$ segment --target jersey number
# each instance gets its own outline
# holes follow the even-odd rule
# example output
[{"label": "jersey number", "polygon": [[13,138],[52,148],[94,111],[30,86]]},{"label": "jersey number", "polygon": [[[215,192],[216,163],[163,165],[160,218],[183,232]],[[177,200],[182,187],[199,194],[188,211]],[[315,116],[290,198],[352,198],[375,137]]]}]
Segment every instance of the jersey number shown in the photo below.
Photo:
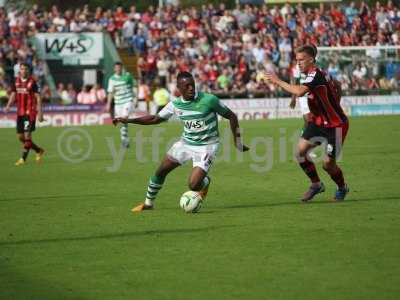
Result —
[{"label": "jersey number", "polygon": [[30,122],[26,120],[24,122],[24,131],[28,131],[30,126]]}]

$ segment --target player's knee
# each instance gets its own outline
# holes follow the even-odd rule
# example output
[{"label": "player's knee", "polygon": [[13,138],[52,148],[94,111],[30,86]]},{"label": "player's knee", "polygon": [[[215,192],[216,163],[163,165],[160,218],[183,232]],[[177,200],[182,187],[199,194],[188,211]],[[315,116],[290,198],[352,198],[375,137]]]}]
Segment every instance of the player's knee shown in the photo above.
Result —
[{"label": "player's knee", "polygon": [[32,141],[30,139],[26,139],[24,142],[24,148],[27,149],[31,149],[32,147]]},{"label": "player's knee", "polygon": [[298,148],[295,154],[296,158],[298,162],[302,162],[306,159],[306,155],[307,153],[306,149]]},{"label": "player's knee", "polygon": [[329,160],[324,160],[323,163],[323,169],[327,172],[329,172],[335,169],[336,168],[336,164],[334,160],[328,159]]},{"label": "player's knee", "polygon": [[19,136],[18,138],[21,143],[25,143],[25,139],[24,136],[20,135],[22,136]]}]

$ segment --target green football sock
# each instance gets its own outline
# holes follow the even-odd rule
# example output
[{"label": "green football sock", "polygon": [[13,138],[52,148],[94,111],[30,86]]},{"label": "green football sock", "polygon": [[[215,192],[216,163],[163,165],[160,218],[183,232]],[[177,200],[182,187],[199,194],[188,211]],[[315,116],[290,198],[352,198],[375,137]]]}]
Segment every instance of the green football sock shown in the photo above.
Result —
[{"label": "green football sock", "polygon": [[146,198],[145,203],[147,205],[153,205],[153,201],[155,200],[157,195],[163,184],[165,180],[165,177],[157,176],[151,176],[149,182],[147,190]]}]

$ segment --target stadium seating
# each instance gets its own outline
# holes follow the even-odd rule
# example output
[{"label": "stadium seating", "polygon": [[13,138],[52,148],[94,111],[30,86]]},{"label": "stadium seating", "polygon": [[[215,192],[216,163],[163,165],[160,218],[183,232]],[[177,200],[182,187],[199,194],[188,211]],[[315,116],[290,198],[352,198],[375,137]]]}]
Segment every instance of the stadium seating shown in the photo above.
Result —
[{"label": "stadium seating", "polygon": [[[55,5],[47,13],[34,5],[30,10],[0,9],[0,88],[8,88],[20,61],[26,61],[33,65],[33,72],[44,85],[44,73],[43,66],[36,58],[34,49],[29,45],[28,38],[38,32],[68,32],[101,31],[108,32],[119,49],[121,58],[130,71],[150,84],[155,77],[161,77],[169,84],[179,71],[189,70],[195,74],[197,82],[201,89],[214,92],[222,97],[251,97],[282,96],[282,92],[263,81],[261,74],[264,70],[272,70],[280,73],[283,78],[289,79],[294,65],[293,52],[296,47],[305,43],[312,43],[320,47],[345,46],[367,46],[400,45],[400,10],[392,1],[388,1],[369,6],[363,2],[355,4],[308,6],[300,4],[279,6],[238,6],[233,9],[226,9],[223,5],[216,7],[212,5],[184,9],[169,5],[158,11],[152,6],[146,11],[139,13],[133,5],[127,12],[121,6],[114,10],[103,10],[100,6],[93,12],[86,6],[74,10],[60,11]],[[381,62],[376,73],[373,69],[374,65],[362,63],[341,69],[331,68],[331,73],[344,83],[344,92],[350,94],[359,92],[380,93],[391,93],[399,89],[400,65],[397,59],[395,62]],[[335,61],[327,61],[327,66]]]}]

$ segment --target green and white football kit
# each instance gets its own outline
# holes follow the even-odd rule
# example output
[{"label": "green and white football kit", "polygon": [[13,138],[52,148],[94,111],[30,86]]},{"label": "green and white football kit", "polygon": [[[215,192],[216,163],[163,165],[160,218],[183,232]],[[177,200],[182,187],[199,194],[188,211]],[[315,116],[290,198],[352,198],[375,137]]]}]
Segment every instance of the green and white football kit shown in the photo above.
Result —
[{"label": "green and white football kit", "polygon": [[186,101],[180,97],[168,103],[158,114],[162,119],[168,119],[175,115],[184,125],[184,130],[180,140],[171,147],[167,154],[170,158],[176,161],[180,164],[183,164],[189,160],[193,161],[193,167],[199,167],[207,173],[217,153],[219,144],[218,119],[218,115],[225,115],[229,110],[217,97],[211,94],[199,92],[193,101]]},{"label": "green and white football kit", "polygon": [[[119,118],[128,118],[133,111],[134,107],[134,101],[136,96],[133,91],[133,87],[137,84],[136,83],[131,74],[126,72],[120,75],[114,74],[109,78],[107,92],[113,94],[114,104],[114,117]],[[122,124],[120,129],[121,137],[122,144],[127,147],[129,144],[128,130],[127,124]]]}]

